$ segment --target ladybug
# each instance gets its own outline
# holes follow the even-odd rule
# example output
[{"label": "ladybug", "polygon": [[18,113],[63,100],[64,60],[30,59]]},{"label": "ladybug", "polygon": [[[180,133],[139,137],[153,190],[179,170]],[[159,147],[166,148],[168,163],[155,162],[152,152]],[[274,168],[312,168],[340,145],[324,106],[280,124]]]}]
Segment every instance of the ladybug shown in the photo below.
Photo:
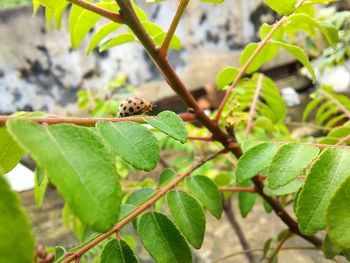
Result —
[{"label": "ladybug", "polygon": [[118,117],[126,117],[139,114],[142,114],[152,110],[153,104],[143,99],[135,97],[131,97],[133,98],[124,99],[126,100],[122,101],[118,109]]}]

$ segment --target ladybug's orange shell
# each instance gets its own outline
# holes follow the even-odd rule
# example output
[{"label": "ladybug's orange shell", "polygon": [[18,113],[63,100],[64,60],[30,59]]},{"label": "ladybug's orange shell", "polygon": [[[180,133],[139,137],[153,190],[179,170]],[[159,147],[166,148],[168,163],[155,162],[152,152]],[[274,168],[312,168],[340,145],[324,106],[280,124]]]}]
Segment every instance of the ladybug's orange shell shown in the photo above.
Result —
[{"label": "ladybug's orange shell", "polygon": [[126,100],[122,101],[118,109],[118,117],[126,117],[134,115],[142,114],[152,110],[152,104],[149,102],[143,99],[135,97],[131,97],[133,98],[124,99]]}]

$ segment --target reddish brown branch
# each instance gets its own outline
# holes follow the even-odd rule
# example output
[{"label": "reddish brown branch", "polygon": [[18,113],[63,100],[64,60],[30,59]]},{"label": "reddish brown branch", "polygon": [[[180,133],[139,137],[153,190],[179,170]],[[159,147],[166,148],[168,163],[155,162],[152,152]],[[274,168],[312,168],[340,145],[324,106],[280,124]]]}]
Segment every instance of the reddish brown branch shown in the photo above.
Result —
[{"label": "reddish brown branch", "polygon": [[83,8],[91,11],[95,13],[105,17],[114,22],[122,24],[123,23],[124,23],[123,19],[120,15],[120,14],[109,11],[89,2],[82,0],[67,0],[67,1],[79,6]]},{"label": "reddish brown branch", "polygon": [[118,232],[127,224],[143,212],[149,208],[157,201],[164,196],[167,192],[175,187],[182,181],[187,177],[192,174],[192,172],[201,166],[205,163],[215,158],[221,154],[228,152],[225,148],[213,154],[198,161],[191,166],[187,171],[180,175],[176,177],[176,179],[167,185],[157,191],[157,193],[150,199],[138,207],[131,213],[116,224],[112,229],[107,232],[102,234],[92,241],[77,251],[72,253],[70,252],[67,253],[67,258],[62,262],[67,263],[80,258],[84,254],[99,243],[107,238],[114,233]]},{"label": "reddish brown branch", "polygon": [[349,141],[350,141],[350,135],[347,136],[338,141],[338,142],[334,145],[339,146]]},{"label": "reddish brown branch", "polygon": [[177,28],[181,18],[189,2],[189,0],[179,0],[179,3],[178,8],[170,26],[165,38],[160,49],[159,50],[160,54],[162,57],[166,57],[167,54],[173,37]]},{"label": "reddish brown branch", "polygon": [[258,80],[256,89],[252,103],[250,109],[249,116],[249,120],[248,120],[244,138],[247,139],[251,131],[253,124],[253,122],[255,115],[259,99],[259,97],[261,93],[263,80],[264,76],[261,74],[260,73]]},{"label": "reddish brown branch", "polygon": [[346,113],[347,118],[349,118],[350,120],[350,112],[343,106],[345,105],[343,105],[331,94],[323,90],[321,90],[321,91],[325,97],[329,99],[334,103],[336,104],[339,110],[340,111],[344,113],[345,115]]},{"label": "reddish brown branch", "polygon": [[227,192],[246,192],[255,193],[256,191],[257,190],[253,187],[249,188],[251,187],[222,187],[221,186],[220,191]]},{"label": "reddish brown branch", "polygon": [[[57,116],[53,117],[30,117],[8,116],[0,116],[0,126],[4,126],[8,120],[15,119],[22,119],[32,121],[41,124],[45,123],[49,125],[66,123],[64,124],[73,124],[81,126],[95,126],[96,123],[100,121],[109,122],[123,122],[127,121],[132,122],[145,123],[144,118],[142,117],[137,117],[115,118],[77,118],[61,117]],[[189,113],[179,115],[183,121],[187,122],[194,121],[197,117],[193,114]]]},{"label": "reddish brown branch", "polygon": [[215,140],[211,137],[194,136],[193,136],[188,136],[189,141],[190,140],[204,141],[211,142]]}]

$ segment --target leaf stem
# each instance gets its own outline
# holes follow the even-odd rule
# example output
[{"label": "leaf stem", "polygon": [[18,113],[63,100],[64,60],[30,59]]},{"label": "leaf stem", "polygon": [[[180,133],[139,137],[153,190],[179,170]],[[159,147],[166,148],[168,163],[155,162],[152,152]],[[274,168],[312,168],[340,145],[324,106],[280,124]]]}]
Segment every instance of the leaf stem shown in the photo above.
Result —
[{"label": "leaf stem", "polygon": [[258,80],[256,89],[253,100],[251,105],[249,114],[249,118],[245,132],[244,138],[247,139],[250,133],[253,126],[253,122],[255,115],[260,94],[261,94],[262,88],[263,84],[262,86],[264,75],[262,74],[260,74]]},{"label": "leaf stem", "polygon": [[[125,122],[125,121],[141,123],[146,123],[143,117],[136,117],[114,118],[78,118],[62,117],[58,116],[54,117],[32,117],[10,116],[6,116],[0,115],[0,127],[5,125],[8,120],[17,119],[21,119],[35,122],[41,124],[45,123],[49,125],[58,124],[73,124],[81,126],[95,126],[96,123],[100,121],[107,122]],[[179,115],[182,120],[186,122],[194,121],[196,118],[195,114],[189,113]],[[147,117],[152,117],[151,115]]]},{"label": "leaf stem", "polygon": [[350,111],[349,111],[333,96],[330,93],[323,90],[321,90],[321,94],[322,92],[324,96],[329,99],[334,103],[336,104],[339,110],[340,111],[347,115],[347,119],[348,117],[350,120]]},{"label": "leaf stem", "polygon": [[179,0],[178,8],[167,33],[162,45],[159,50],[160,54],[162,57],[166,57],[170,46],[171,41],[174,35],[179,23],[182,16],[189,2],[189,0]]},{"label": "leaf stem", "polygon": [[190,140],[204,141],[211,142],[215,140],[213,138],[208,136],[209,137],[199,136],[188,136],[189,141]]},{"label": "leaf stem", "polygon": [[289,231],[289,233],[287,233],[285,237],[280,241],[273,253],[268,260],[268,263],[272,263],[274,259],[278,253],[282,248],[282,247],[285,243],[293,234],[293,233]]},{"label": "leaf stem", "polygon": [[83,8],[91,11],[95,13],[105,17],[112,21],[123,25],[124,21],[121,15],[99,7],[96,5],[86,1],[82,0],[66,0],[71,3],[79,6]]},{"label": "leaf stem", "polygon": [[213,154],[198,161],[193,164],[187,171],[180,175],[176,177],[176,179],[167,185],[157,191],[155,195],[147,201],[138,207],[131,213],[120,221],[111,229],[109,231],[102,234],[82,248],[77,251],[73,252],[74,253],[67,252],[67,258],[62,263],[67,263],[80,258],[84,254],[99,243],[114,233],[119,232],[124,226],[130,222],[140,214],[144,211],[151,207],[154,203],[164,196],[168,191],[172,189],[176,186],[187,177],[191,175],[193,171],[201,166],[208,161],[213,159],[220,155],[228,152],[227,149],[222,149]]},{"label": "leaf stem", "polygon": [[[286,22],[288,17],[284,16],[283,16],[278,22],[274,24],[271,30],[265,37],[258,45],[254,52],[251,55],[244,65],[240,68],[239,72],[231,85],[227,90],[224,98],[218,108],[216,115],[214,119],[217,122],[219,122],[220,117],[222,113],[223,109],[229,98],[232,93],[233,90],[237,85],[241,79],[244,75],[248,68],[260,52],[269,41],[272,37],[275,32]],[[296,9],[300,7],[306,0],[299,0],[295,7]]]}]

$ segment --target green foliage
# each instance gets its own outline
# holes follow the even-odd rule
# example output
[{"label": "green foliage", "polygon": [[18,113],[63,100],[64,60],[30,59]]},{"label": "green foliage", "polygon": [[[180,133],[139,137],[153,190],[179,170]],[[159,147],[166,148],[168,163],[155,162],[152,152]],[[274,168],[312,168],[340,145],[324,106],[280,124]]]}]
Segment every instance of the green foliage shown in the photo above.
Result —
[{"label": "green foliage", "polygon": [[98,130],[106,141],[120,157],[131,165],[140,170],[149,171],[155,168],[160,157],[160,151],[158,143],[156,139],[148,129],[141,125],[136,123],[130,122],[109,123],[103,122],[99,122],[96,126]]},{"label": "green foliage", "polygon": [[253,178],[255,176],[260,172],[269,167],[273,157],[279,148],[276,144],[268,142],[264,142],[255,146],[251,148],[246,152],[243,155],[239,160],[236,171],[236,179],[238,183],[242,183],[249,179]]},{"label": "green foliage", "polygon": [[222,209],[223,211],[220,193],[216,185],[208,178],[204,176],[194,176],[185,179],[186,185],[190,190],[193,195],[201,202],[204,207],[210,211],[212,215],[214,215],[217,219],[221,219]]},{"label": "green foliage", "polygon": [[[120,187],[111,152],[93,130],[87,128],[70,125],[58,125],[46,127],[27,121],[21,120],[10,120],[7,125],[9,131],[12,135],[30,154],[42,169],[46,171],[50,181],[54,184],[73,210],[76,215],[87,225],[98,231],[107,231],[114,223],[117,218],[121,196]],[[66,180],[61,180],[63,176]]]},{"label": "green foliage", "polygon": [[23,156],[24,155],[24,151],[23,150],[12,137],[4,127],[1,127],[0,130],[0,176],[7,173],[14,168]]},{"label": "green foliage", "polygon": [[101,263],[135,263],[139,262],[135,256],[132,250],[125,241],[119,239],[117,240],[113,239],[104,245],[101,255],[100,260]]},{"label": "green foliage", "polygon": [[188,263],[192,262],[191,252],[185,240],[171,220],[170,220],[163,214],[155,212],[147,212],[140,217],[137,224],[137,231],[140,238],[145,248],[149,252],[156,262],[163,263],[167,263],[172,262],[177,263]]},{"label": "green foliage", "polygon": [[167,200],[168,206],[176,224],[187,240],[194,248],[199,249],[201,246],[204,238],[205,230],[205,216],[203,210],[198,201],[189,195],[185,192],[181,191],[170,191],[167,195]]},{"label": "green foliage", "polygon": [[147,122],[154,127],[168,135],[176,140],[181,141],[179,142],[185,143],[187,139],[187,132],[184,123],[180,117],[173,112],[169,111],[164,111],[159,114],[158,114],[156,118],[145,118],[146,122]]},{"label": "green foliage", "polygon": [[309,163],[318,156],[319,152],[318,148],[314,146],[303,145],[297,144],[287,144],[282,146],[277,152],[273,158],[271,164],[269,168],[268,177],[268,184],[271,189],[276,189],[286,185],[292,181],[298,176],[299,176]]},{"label": "green foliage", "polygon": [[0,243],[0,262],[27,263],[33,262],[34,242],[32,234],[31,235],[30,225],[24,213],[21,208],[16,195],[10,188],[3,176],[0,176],[0,190],[1,194],[0,205],[0,232],[1,236]]},{"label": "green foliage", "polygon": [[350,161],[350,153],[348,150],[338,149],[331,149],[331,148],[323,151],[317,161],[315,162],[307,176],[305,183],[299,197],[297,207],[296,213],[301,231],[306,234],[313,234],[326,227],[326,221],[325,214],[332,195],[339,186],[340,182],[349,175],[348,165]]},{"label": "green foliage", "polygon": [[22,5],[30,4],[31,2],[31,0],[4,0],[0,2],[0,9],[12,8],[17,6]]}]

